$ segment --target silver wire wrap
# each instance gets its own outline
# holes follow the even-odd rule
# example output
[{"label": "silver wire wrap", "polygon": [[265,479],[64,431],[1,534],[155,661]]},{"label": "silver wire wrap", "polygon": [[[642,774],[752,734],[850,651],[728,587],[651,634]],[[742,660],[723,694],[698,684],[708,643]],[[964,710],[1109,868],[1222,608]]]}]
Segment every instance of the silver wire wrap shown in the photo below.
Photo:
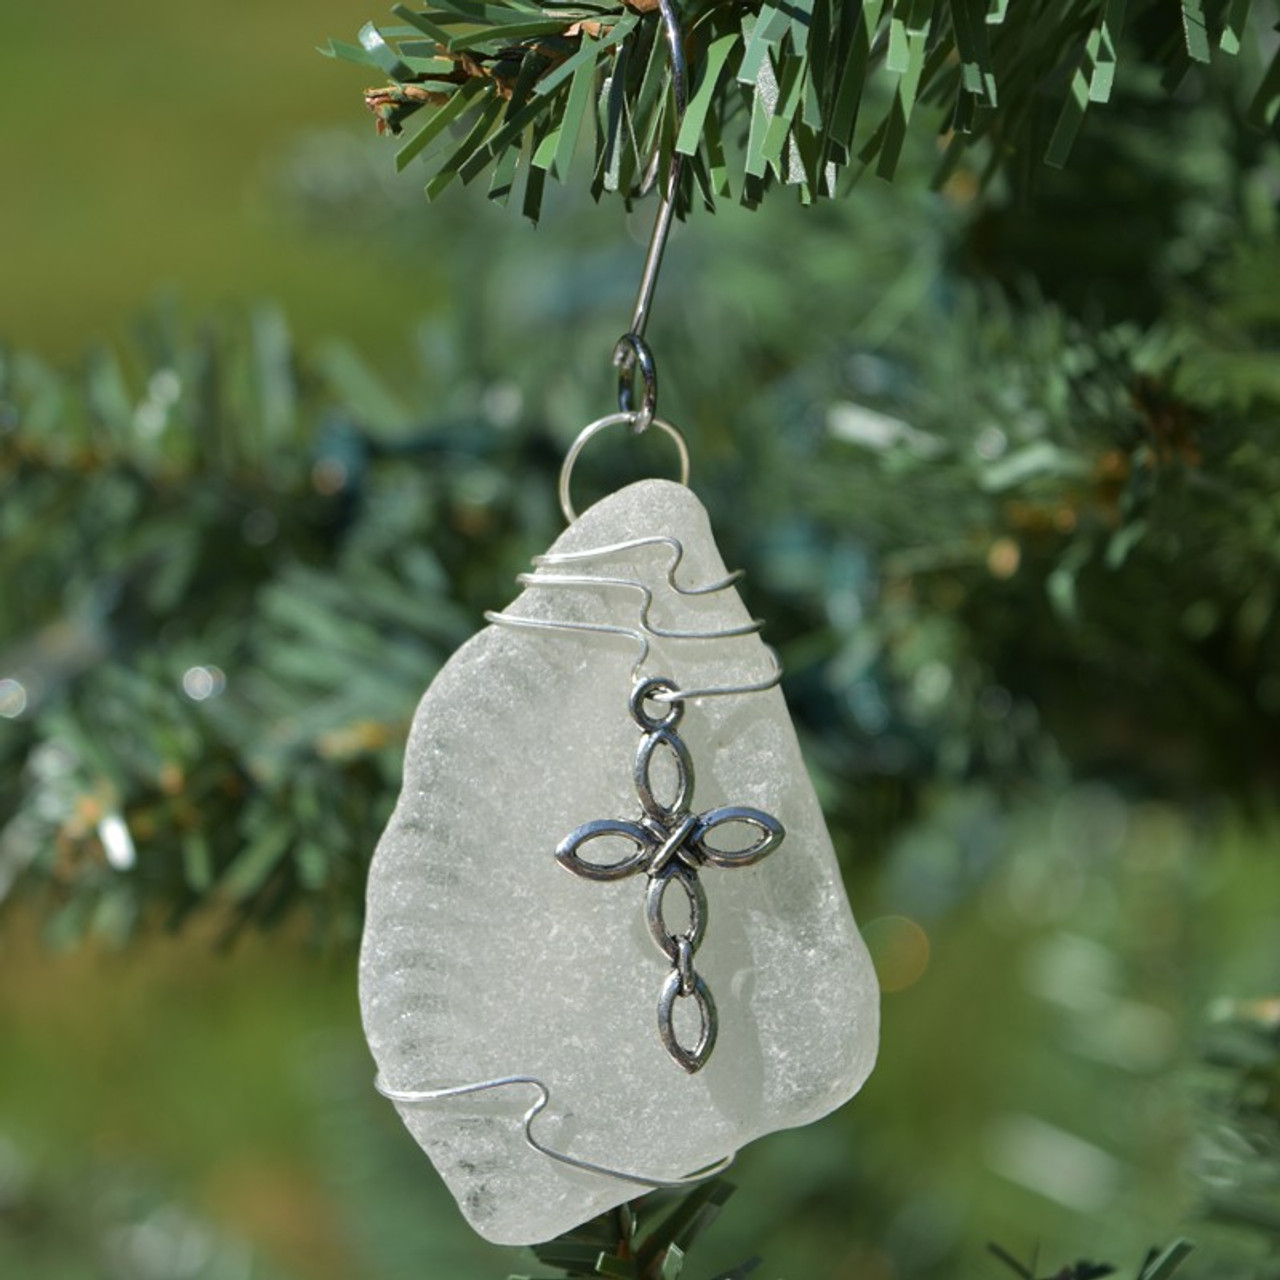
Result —
[{"label": "silver wire wrap", "polygon": [[539,1154],[572,1168],[654,1189],[691,1186],[718,1175],[732,1163],[736,1153],[732,1153],[710,1165],[677,1179],[659,1179],[611,1168],[557,1151],[539,1140],[532,1131],[533,1120],[549,1105],[551,1096],[548,1088],[540,1079],[530,1076],[514,1075],[481,1082],[423,1090],[399,1090],[386,1085],[379,1074],[375,1079],[375,1088],[381,1095],[394,1102],[410,1105],[436,1102],[512,1086],[531,1085],[537,1090],[538,1096],[521,1118],[527,1144]]},{"label": "silver wire wrap", "polygon": [[[504,612],[488,611],[484,615],[487,622],[510,628],[547,631],[557,633],[587,633],[623,636],[635,642],[639,651],[631,670],[632,685],[643,679],[642,671],[650,652],[650,638],[711,641],[758,633],[764,625],[758,618],[740,626],[702,632],[674,631],[654,627],[648,616],[654,592],[637,579],[583,575],[548,575],[536,573],[519,574],[517,581],[527,588],[571,589],[604,587],[637,591],[642,599],[635,626],[528,617]],[[548,553],[533,558],[536,568],[585,564],[656,544],[670,548],[673,554],[665,574],[666,583],[680,596],[702,596],[731,588],[743,575],[736,570],[722,579],[694,587],[681,586],[675,576],[685,554],[681,540],[671,535],[654,535],[581,551]],[[654,692],[649,700],[670,703],[687,703],[713,697],[746,695],[771,689],[781,681],[782,669],[777,653],[768,645],[762,646],[770,662],[770,671],[754,682]]]}]

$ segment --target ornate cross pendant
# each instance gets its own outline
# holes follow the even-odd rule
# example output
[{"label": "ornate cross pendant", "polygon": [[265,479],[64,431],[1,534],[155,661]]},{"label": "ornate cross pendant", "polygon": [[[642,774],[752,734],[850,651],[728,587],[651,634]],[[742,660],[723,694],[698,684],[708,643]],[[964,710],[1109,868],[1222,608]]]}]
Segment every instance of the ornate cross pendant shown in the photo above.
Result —
[{"label": "ornate cross pendant", "polygon": [[[554,854],[562,866],[584,878],[601,881],[618,880],[640,872],[647,874],[646,918],[653,940],[673,966],[663,985],[658,1003],[658,1030],[667,1052],[685,1070],[693,1074],[705,1064],[714,1048],[718,1025],[716,1006],[704,979],[694,971],[693,956],[705,935],[709,908],[698,870],[705,864],[726,868],[749,866],[776,850],[786,834],[779,820],[755,808],[727,805],[696,815],[691,810],[695,771],[687,748],[675,731],[685,708],[672,681],[657,676],[637,683],[630,697],[630,711],[644,733],[633,766],[634,782],[643,812],[639,820],[601,819],[582,824],[561,841]],[[701,1032],[692,1048],[680,1044],[673,1021],[676,999],[691,998],[697,1003]],[[635,852],[618,861],[600,864],[581,857],[581,851],[591,840],[618,836],[633,844]],[[712,833],[733,823],[745,823],[758,831],[756,839],[745,848],[727,852],[708,842]],[[666,889],[675,881],[688,899],[689,925],[676,933],[669,929],[663,916]],[[666,805],[655,794],[652,778],[654,757],[660,750],[668,753],[676,774],[675,797]],[[659,694],[666,703],[665,715],[652,716],[646,705]]]}]

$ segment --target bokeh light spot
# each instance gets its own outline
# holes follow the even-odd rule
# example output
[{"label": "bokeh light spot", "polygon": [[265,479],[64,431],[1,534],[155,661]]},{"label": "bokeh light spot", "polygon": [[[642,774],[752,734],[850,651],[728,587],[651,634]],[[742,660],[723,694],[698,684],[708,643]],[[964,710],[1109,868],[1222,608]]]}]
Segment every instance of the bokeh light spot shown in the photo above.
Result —
[{"label": "bokeh light spot", "polygon": [[975,451],[983,460],[992,461],[1003,455],[1007,447],[1008,440],[1004,431],[993,425],[989,425],[980,432],[975,442]]},{"label": "bokeh light spot", "polygon": [[1000,579],[1008,579],[1016,573],[1020,564],[1021,553],[1017,542],[1007,537],[1002,537],[995,540],[988,549],[987,566],[993,576]]},{"label": "bokeh light spot", "polygon": [[136,864],[136,848],[130,831],[121,814],[113,813],[104,816],[98,823],[98,834],[108,863],[116,870],[127,871]]},{"label": "bokeh light spot", "polygon": [[349,471],[347,465],[339,459],[332,457],[322,457],[316,461],[312,469],[312,485],[318,493],[327,496],[335,495],[345,489],[349,481]]},{"label": "bokeh light spot", "polygon": [[7,677],[0,680],[0,717],[16,719],[26,710],[28,703],[28,695],[25,687],[19,680]]},{"label": "bokeh light spot", "polygon": [[221,693],[226,686],[226,676],[218,666],[191,666],[182,677],[183,692],[194,701],[204,701]]},{"label": "bokeh light spot", "polygon": [[930,952],[929,938],[922,926],[908,917],[897,915],[878,917],[863,928],[863,936],[873,960],[882,991],[890,993],[906,990],[920,980],[928,967]]},{"label": "bokeh light spot", "polygon": [[151,400],[164,407],[168,407],[176,403],[180,396],[182,387],[181,379],[177,372],[170,368],[163,368],[156,371],[151,377],[148,384],[148,395]]}]

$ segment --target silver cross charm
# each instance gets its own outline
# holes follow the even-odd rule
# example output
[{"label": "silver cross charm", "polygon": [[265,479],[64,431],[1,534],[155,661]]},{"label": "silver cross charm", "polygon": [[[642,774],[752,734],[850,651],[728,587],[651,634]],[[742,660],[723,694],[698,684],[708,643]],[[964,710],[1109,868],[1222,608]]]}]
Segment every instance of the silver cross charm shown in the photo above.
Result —
[{"label": "silver cross charm", "polygon": [[[718,1021],[715,1003],[704,980],[693,969],[693,955],[705,936],[708,914],[706,894],[697,872],[705,864],[727,868],[747,866],[763,859],[782,843],[786,831],[777,819],[755,808],[728,805],[695,815],[691,810],[695,771],[687,748],[675,731],[685,709],[677,688],[669,679],[657,677],[637,682],[630,699],[630,711],[644,733],[634,759],[633,778],[643,812],[639,820],[599,819],[582,824],[559,843],[554,855],[561,865],[581,877],[601,881],[618,880],[643,871],[648,877],[646,917],[653,940],[674,967],[662,986],[658,1009],[658,1029],[667,1052],[686,1072],[695,1073],[707,1062],[716,1041]],[[679,1043],[673,1022],[676,998],[694,998],[700,1014],[700,1035],[692,1049]],[[633,844],[635,852],[617,862],[599,863],[582,858],[581,851],[591,840],[618,836]],[[668,752],[676,773],[675,797],[668,806],[655,795],[652,779],[653,760],[659,749]],[[745,848],[728,852],[714,847],[707,838],[715,831],[732,823],[745,823],[759,831],[756,839]],[[663,917],[665,890],[677,882],[687,897],[690,921],[683,931],[672,933]],[[645,705],[659,694],[668,700],[666,714],[653,717]]]}]

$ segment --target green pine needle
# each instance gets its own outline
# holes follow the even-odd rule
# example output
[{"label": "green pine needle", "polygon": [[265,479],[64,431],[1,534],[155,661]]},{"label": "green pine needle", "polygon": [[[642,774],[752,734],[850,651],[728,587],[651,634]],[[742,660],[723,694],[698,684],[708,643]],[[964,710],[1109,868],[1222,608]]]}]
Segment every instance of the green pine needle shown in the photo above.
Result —
[{"label": "green pine needle", "polygon": [[[774,187],[792,187],[804,204],[839,193],[864,166],[891,180],[918,119],[945,141],[938,180],[952,171],[959,150],[980,146],[988,153],[987,172],[1025,173],[1032,154],[1055,168],[1066,163],[1092,106],[1108,102],[1121,66],[1153,65],[1174,88],[1192,65],[1262,47],[1267,33],[1249,19],[1249,3],[1206,4],[1204,0],[1042,0],[1014,5],[958,0],[936,5],[915,0],[802,0],[792,3],[692,0],[681,7],[692,98],[679,132],[661,126],[674,99],[654,0],[635,5],[531,3],[526,0],[438,0],[427,9],[393,6],[401,26],[362,29],[358,46],[331,41],[329,55],[366,63],[394,82],[366,92],[381,130],[399,135],[411,123],[420,126],[396,157],[399,165],[421,157],[428,197],[434,199],[460,174],[465,182],[497,169],[489,196],[504,203],[519,184],[526,216],[539,217],[545,174],[567,181],[574,152],[590,138],[593,194],[618,193],[629,204],[651,187],[653,150],[664,173],[674,149],[693,160],[677,198],[682,215],[696,198],[710,208],[725,197],[753,208]],[[1259,87],[1251,119],[1263,129],[1274,119],[1274,65]],[[1142,47],[1125,44],[1124,28],[1142,24]]]}]

